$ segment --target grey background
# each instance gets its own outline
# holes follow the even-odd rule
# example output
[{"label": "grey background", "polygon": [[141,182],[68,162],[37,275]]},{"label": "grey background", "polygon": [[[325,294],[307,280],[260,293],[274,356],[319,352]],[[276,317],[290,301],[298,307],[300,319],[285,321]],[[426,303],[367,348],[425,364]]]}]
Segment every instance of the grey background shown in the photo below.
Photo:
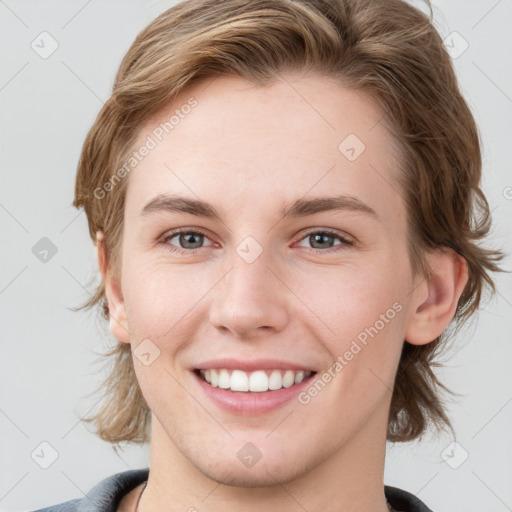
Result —
[{"label": "grey background", "polygon": [[[75,170],[82,142],[103,101],[108,97],[118,65],[137,33],[158,14],[174,3],[169,1],[25,1],[0,0],[0,97],[2,112],[0,131],[0,227],[0,315],[1,321],[0,394],[0,511],[31,510],[81,496],[102,478],[117,472],[149,465],[149,447],[129,447],[118,456],[109,445],[95,437],[79,419],[95,405],[99,396],[87,396],[103,376],[95,352],[103,351],[113,340],[106,327],[91,313],[69,311],[86,298],[96,269],[94,248],[87,234],[85,215],[71,208]],[[445,384],[462,395],[448,406],[460,444],[451,451],[449,437],[388,447],[385,482],[414,492],[435,511],[498,512],[512,510],[512,376],[512,290],[510,274],[497,276],[499,295],[484,304],[478,318],[456,338],[446,368],[439,372]],[[466,43],[470,46],[454,60],[463,90],[473,110],[482,135],[485,179],[484,185],[495,220],[490,245],[512,252],[512,174],[511,170],[512,78],[512,0],[435,1],[437,28],[459,54]],[[42,48],[40,33],[47,30],[59,47],[44,60],[30,45],[34,41]],[[32,251],[43,236],[49,238],[58,252],[43,262]],[[39,465],[51,462],[52,448],[40,444],[47,441],[59,456],[46,470]],[[47,38],[44,47],[48,52],[51,41]],[[512,269],[510,256],[504,264]]]}]

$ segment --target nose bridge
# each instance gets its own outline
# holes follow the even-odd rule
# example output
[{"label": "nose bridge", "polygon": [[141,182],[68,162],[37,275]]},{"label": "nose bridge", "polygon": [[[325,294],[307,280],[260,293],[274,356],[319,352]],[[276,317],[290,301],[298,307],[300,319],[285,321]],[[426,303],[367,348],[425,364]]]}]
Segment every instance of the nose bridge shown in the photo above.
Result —
[{"label": "nose bridge", "polygon": [[271,328],[278,331],[282,329],[287,322],[288,314],[284,287],[274,275],[275,269],[270,270],[272,257],[269,251],[265,250],[252,238],[248,237],[236,247],[231,256],[229,264],[230,270],[219,284],[210,313],[210,320],[212,324],[219,328],[227,329],[237,336],[249,336],[252,331]]}]

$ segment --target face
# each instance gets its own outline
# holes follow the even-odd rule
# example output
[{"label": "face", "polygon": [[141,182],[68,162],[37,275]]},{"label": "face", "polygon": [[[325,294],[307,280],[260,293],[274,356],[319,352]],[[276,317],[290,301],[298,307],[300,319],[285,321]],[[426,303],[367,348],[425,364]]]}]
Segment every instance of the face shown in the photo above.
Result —
[{"label": "face", "polygon": [[[398,184],[399,161],[377,105],[367,97],[323,76],[287,74],[285,78],[262,88],[235,77],[217,77],[193,85],[141,129],[134,151],[152,139],[155,143],[128,176],[118,292],[111,292],[111,310],[118,321],[111,327],[116,339],[133,344],[136,375],[153,417],[153,442],[192,468],[218,481],[251,486],[288,481],[353,450],[384,444],[391,391],[411,311],[414,283],[407,252],[406,211]],[[172,128],[162,126],[178,108]]]}]

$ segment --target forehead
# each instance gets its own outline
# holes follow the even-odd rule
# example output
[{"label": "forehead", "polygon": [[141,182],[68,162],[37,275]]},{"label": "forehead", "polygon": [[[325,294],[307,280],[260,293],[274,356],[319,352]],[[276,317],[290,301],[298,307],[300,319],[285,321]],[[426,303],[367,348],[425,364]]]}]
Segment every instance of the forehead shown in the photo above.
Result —
[{"label": "forehead", "polygon": [[237,77],[223,76],[203,80],[183,90],[172,103],[152,117],[141,129],[133,148],[135,152],[145,144],[153,146],[130,172],[126,204],[140,211],[149,199],[158,194],[168,193],[199,197],[204,200],[240,211],[253,207],[282,209],[283,205],[309,193],[316,196],[336,192],[357,197],[371,203],[382,213],[394,206],[395,212],[401,200],[397,182],[399,163],[395,143],[385,126],[383,114],[377,103],[364,94],[344,87],[333,78],[314,75],[287,74],[262,87]]}]

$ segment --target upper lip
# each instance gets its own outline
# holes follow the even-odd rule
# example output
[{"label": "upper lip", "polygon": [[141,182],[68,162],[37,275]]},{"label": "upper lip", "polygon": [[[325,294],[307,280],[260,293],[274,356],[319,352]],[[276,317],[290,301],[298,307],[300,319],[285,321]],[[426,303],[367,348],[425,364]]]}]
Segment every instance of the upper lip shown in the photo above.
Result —
[{"label": "upper lip", "polygon": [[316,371],[309,366],[281,360],[272,359],[242,360],[231,358],[220,358],[222,359],[208,360],[200,363],[193,369],[238,369],[244,371],[269,370],[274,369],[278,369],[298,371],[309,371],[313,372]]}]

